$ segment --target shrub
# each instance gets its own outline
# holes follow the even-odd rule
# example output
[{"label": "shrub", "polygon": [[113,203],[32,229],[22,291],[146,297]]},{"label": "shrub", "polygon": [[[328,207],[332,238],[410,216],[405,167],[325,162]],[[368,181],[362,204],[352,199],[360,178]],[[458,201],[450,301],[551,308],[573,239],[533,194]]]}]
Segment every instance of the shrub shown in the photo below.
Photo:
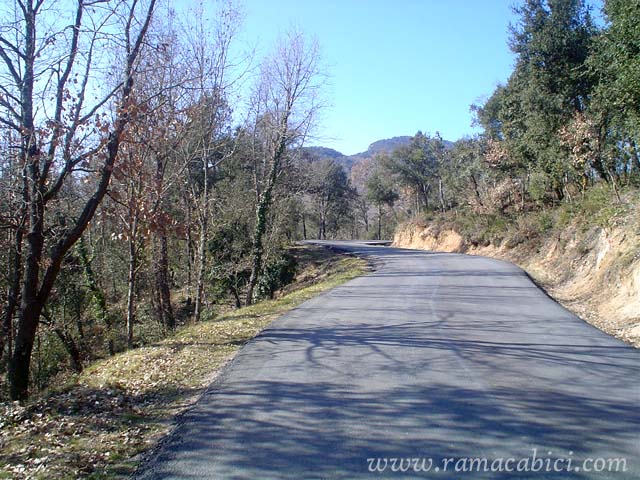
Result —
[{"label": "shrub", "polygon": [[297,266],[295,258],[291,255],[287,253],[282,253],[274,259],[266,264],[258,280],[256,287],[256,298],[273,298],[276,291],[289,284],[294,280]]},{"label": "shrub", "polygon": [[542,212],[538,217],[538,221],[541,233],[549,232],[553,227],[554,223],[554,219],[552,214],[548,212]]}]

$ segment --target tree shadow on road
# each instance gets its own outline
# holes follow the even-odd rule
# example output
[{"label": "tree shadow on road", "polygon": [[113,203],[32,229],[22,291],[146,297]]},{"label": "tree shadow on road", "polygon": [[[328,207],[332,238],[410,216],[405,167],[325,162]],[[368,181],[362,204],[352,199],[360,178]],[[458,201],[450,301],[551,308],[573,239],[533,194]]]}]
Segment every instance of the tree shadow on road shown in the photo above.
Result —
[{"label": "tree shadow on road", "polygon": [[[159,455],[159,460],[180,459],[180,478],[266,479],[357,478],[409,478],[397,473],[373,474],[368,472],[367,458],[414,458],[431,457],[438,465],[444,458],[485,457],[490,462],[499,457],[529,458],[537,447],[537,457],[572,457],[575,464],[586,457],[626,456],[630,468],[637,467],[628,448],[637,436],[638,415],[636,406],[604,401],[600,399],[543,391],[515,392],[506,387],[491,391],[491,399],[474,388],[456,388],[449,385],[435,384],[428,387],[411,386],[391,391],[378,391],[367,394],[353,394],[349,389],[326,383],[310,384],[279,382],[259,382],[246,384],[226,384],[221,390],[213,389],[208,394],[209,398],[185,417],[184,422]],[[516,478],[592,478],[581,472],[563,472],[554,475],[526,474]],[[159,463],[150,478],[170,478],[173,464]],[[515,474],[475,473],[469,478],[515,478]],[[596,447],[602,443],[602,434],[607,437],[609,450],[604,452]],[[614,478],[634,478],[630,475],[618,474]]]},{"label": "tree shadow on road", "polygon": [[[636,352],[622,345],[604,345],[595,350],[593,345],[519,343],[455,338],[460,332],[441,330],[438,337],[420,321],[388,326],[361,324],[327,328],[295,329],[269,328],[242,354],[260,360],[260,355],[286,355],[289,351],[306,350],[305,361],[288,367],[287,375],[300,374],[300,382],[288,381],[275,372],[273,381],[251,381],[250,371],[243,381],[224,381],[224,377],[207,392],[199,405],[185,416],[181,425],[159,453],[155,467],[140,478],[171,478],[173,468],[180,468],[179,478],[267,479],[360,478],[420,478],[431,474],[369,473],[367,459],[379,457],[430,458],[439,463],[443,458],[484,457],[491,461],[500,457],[529,458],[536,447],[538,457],[572,457],[574,465],[589,457],[626,457],[630,472],[613,474],[611,478],[632,478],[637,473],[639,412],[633,396],[626,389],[639,372]],[[469,478],[609,478],[601,475],[592,477],[582,472],[538,474],[472,473]],[[353,347],[357,354],[343,364],[333,358],[330,365],[343,371],[329,371],[324,357],[340,347]],[[477,371],[487,370],[482,379],[465,379],[454,359],[476,364]],[[368,362],[376,374],[361,380],[349,375],[349,369],[359,369],[353,358]],[[243,361],[237,359],[229,379],[243,379]],[[429,372],[430,382],[420,379],[420,371]],[[267,346],[275,341],[279,347],[276,353]],[[402,381],[394,381],[396,375],[407,375]],[[454,478],[443,474],[435,478]],[[358,389],[350,382],[360,382]]]}]

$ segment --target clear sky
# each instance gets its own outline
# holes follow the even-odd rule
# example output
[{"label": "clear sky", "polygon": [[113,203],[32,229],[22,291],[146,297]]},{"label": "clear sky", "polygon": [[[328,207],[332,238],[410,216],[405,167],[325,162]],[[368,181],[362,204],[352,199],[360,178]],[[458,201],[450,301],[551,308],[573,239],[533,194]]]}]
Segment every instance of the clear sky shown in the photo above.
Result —
[{"label": "clear sky", "polygon": [[259,42],[261,53],[266,53],[281,32],[294,25],[317,38],[330,78],[326,96],[331,105],[324,113],[312,143],[334,148],[346,154],[353,154],[365,150],[372,141],[399,135],[413,135],[419,130],[433,134],[438,130],[444,138],[453,141],[473,132],[469,105],[491,94],[497,84],[507,80],[513,64],[513,58],[507,46],[508,26],[514,19],[510,7],[514,0],[241,0],[246,15],[241,39],[249,43]]}]

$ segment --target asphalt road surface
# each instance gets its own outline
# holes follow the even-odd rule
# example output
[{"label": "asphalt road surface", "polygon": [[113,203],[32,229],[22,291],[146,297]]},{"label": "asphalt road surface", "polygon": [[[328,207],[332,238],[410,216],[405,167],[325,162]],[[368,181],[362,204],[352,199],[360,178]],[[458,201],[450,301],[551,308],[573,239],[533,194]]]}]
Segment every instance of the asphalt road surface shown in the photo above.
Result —
[{"label": "asphalt road surface", "polygon": [[243,349],[140,471],[138,479],[268,479],[485,478],[640,479],[640,352],[586,324],[549,298],[512,264],[481,257],[405,250],[347,242],[324,242],[373,260],[376,271],[347,283],[303,304],[279,319]]}]

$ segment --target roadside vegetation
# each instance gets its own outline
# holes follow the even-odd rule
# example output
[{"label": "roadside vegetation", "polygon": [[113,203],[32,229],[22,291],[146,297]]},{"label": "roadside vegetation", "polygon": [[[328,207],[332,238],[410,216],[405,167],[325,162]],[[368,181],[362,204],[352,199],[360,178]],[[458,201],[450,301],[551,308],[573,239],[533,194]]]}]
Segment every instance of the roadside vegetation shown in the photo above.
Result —
[{"label": "roadside vegetation", "polygon": [[635,192],[640,186],[640,153],[637,148],[640,117],[638,94],[637,44],[640,39],[634,24],[640,9],[636,1],[607,0],[604,7],[605,27],[597,27],[588,6],[577,0],[550,2],[533,0],[524,2],[514,9],[519,19],[512,27],[509,45],[515,56],[514,70],[506,83],[500,86],[484,101],[472,106],[481,134],[452,143],[434,135],[418,132],[408,144],[373,160],[374,172],[381,172],[385,181],[400,197],[388,197],[398,211],[401,221],[409,219],[431,221],[440,216],[454,220],[459,228],[478,242],[493,241],[516,223],[526,224],[543,230],[581,216],[589,222],[598,222],[605,226],[607,220],[637,202]]},{"label": "roadside vegetation", "polygon": [[363,260],[331,253],[322,247],[305,246],[289,249],[298,266],[293,281],[269,299],[238,309],[230,307],[197,323],[191,321],[163,339],[138,348],[126,351],[92,364],[81,373],[59,380],[43,394],[23,406],[16,402],[2,404],[0,414],[0,478],[15,479],[105,479],[128,476],[133,472],[143,452],[151,448],[171,427],[175,416],[190,406],[240,348],[280,315],[309,299],[365,272],[368,267]]},{"label": "roadside vegetation", "polygon": [[347,170],[330,159],[322,158],[303,147],[325,102],[323,86],[327,75],[317,42],[296,29],[285,32],[262,59],[236,43],[242,24],[242,7],[231,2],[187,6],[175,12],[168,3],[151,0],[92,2],[81,0],[9,0],[0,9],[0,401],[35,398],[72,373],[80,375],[95,362],[172,336],[183,325],[209,320],[231,306],[237,309],[274,296],[295,274],[288,248],[299,238],[373,237],[382,230],[368,221],[369,202],[354,187]]},{"label": "roadside vegetation", "polygon": [[470,210],[464,210],[427,214],[417,224],[431,227],[434,232],[442,230],[452,230],[460,234],[468,246],[481,247],[491,245],[503,245],[509,248],[525,245],[532,250],[540,249],[545,241],[549,238],[559,237],[569,229],[576,229],[580,234],[595,229],[610,230],[628,225],[632,228],[639,226],[637,205],[640,205],[640,191],[635,188],[623,188],[616,194],[604,183],[590,189],[573,201],[520,213],[490,214],[477,214]]}]

